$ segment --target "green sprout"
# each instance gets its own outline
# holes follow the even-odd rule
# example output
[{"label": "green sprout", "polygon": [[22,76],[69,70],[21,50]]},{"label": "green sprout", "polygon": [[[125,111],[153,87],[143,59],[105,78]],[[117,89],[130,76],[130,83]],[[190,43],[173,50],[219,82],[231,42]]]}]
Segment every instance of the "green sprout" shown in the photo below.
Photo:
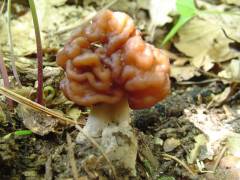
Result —
[{"label": "green sprout", "polygon": [[34,133],[30,130],[17,130],[17,131],[10,133],[4,136],[3,139],[7,139],[11,137],[11,135],[15,134],[13,135],[18,136],[24,136],[33,134]]},{"label": "green sprout", "polygon": [[164,39],[161,45],[162,46],[163,46],[174,37],[174,36],[183,25],[195,16],[197,15],[197,8],[195,6],[194,0],[177,0],[176,3],[177,12],[181,15],[180,16],[176,23]]}]

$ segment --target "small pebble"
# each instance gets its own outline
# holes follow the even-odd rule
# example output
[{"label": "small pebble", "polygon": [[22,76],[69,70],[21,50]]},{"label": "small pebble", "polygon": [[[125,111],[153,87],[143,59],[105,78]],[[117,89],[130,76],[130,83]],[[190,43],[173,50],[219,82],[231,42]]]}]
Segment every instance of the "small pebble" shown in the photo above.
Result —
[{"label": "small pebble", "polygon": [[170,152],[174,150],[176,148],[181,144],[179,139],[171,138],[167,138],[169,139],[166,139],[164,143],[163,148],[165,152]]},{"label": "small pebble", "polygon": [[163,144],[163,140],[160,138],[156,137],[155,139],[154,137],[154,143],[155,145],[159,145],[162,146]]}]

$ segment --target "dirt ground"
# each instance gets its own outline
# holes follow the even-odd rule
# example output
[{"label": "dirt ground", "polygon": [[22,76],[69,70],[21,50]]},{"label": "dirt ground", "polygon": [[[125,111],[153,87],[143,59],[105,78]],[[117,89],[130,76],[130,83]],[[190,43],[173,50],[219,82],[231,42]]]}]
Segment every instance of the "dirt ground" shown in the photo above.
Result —
[{"label": "dirt ground", "polygon": [[[137,162],[138,177],[133,179],[201,179],[202,175],[198,174],[193,175],[185,168],[174,159],[166,156],[166,154],[179,159],[181,161],[186,163],[186,158],[194,147],[195,142],[194,137],[201,133],[199,129],[195,127],[193,123],[189,122],[184,110],[190,107],[197,107],[210,101],[212,94],[221,92],[224,86],[221,82],[215,82],[202,86],[182,87],[173,83],[172,93],[167,99],[150,109],[134,111],[132,113],[132,119],[138,135],[139,147]],[[73,141],[78,131],[73,127],[66,127],[57,133],[51,133],[42,137],[34,134],[26,136],[12,136],[8,138],[1,138],[0,156],[1,174],[1,179],[42,179],[46,176],[55,177],[54,179],[67,179],[72,177],[69,162],[69,157],[67,152],[68,146],[66,142],[66,133],[71,134]],[[89,169],[81,165],[82,160],[87,154],[84,152],[90,152],[94,155],[100,154],[96,150],[88,151],[92,148],[90,144],[83,147],[77,144],[74,148],[74,152],[75,158],[79,167],[79,173],[84,177],[86,174],[94,176],[94,170]],[[24,127],[21,120],[17,117],[13,115],[10,122],[1,127],[1,137],[8,133]],[[238,99],[234,99],[228,104],[235,104]],[[193,172],[195,164],[189,165]],[[219,112],[223,111],[222,108],[217,108]],[[172,141],[166,145],[167,139]],[[238,132],[240,127],[236,125]],[[45,172],[47,168],[49,172]]]}]

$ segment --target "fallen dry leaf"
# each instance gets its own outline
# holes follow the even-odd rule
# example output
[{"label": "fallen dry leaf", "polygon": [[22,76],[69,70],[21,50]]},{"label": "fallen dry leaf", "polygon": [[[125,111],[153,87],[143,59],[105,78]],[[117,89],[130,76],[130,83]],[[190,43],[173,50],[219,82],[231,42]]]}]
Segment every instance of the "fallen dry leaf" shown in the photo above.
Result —
[{"label": "fallen dry leaf", "polygon": [[82,112],[78,107],[73,107],[71,108],[67,111],[66,115],[72,119],[77,121],[78,119],[79,121],[80,116],[81,118]]},{"label": "fallen dry leaf", "polygon": [[232,60],[226,68],[222,71],[217,74],[221,77],[222,77],[234,80],[240,81],[240,59],[236,59]]},{"label": "fallen dry leaf", "polygon": [[[240,158],[240,134],[236,134],[238,133],[231,135],[233,136],[228,137],[227,144],[228,150],[230,153],[232,155],[236,157]],[[239,167],[240,169],[240,166]]]},{"label": "fallen dry leaf", "polygon": [[227,99],[230,95],[232,91],[231,87],[227,87],[226,89],[225,87],[225,90],[219,94],[215,95],[212,99],[210,103],[209,102],[208,107],[216,107],[222,105],[223,102],[227,100]]},{"label": "fallen dry leaf", "polygon": [[164,152],[171,152],[172,151],[180,145],[181,143],[179,139],[171,138],[167,138],[169,139],[166,139],[163,145]]},{"label": "fallen dry leaf", "polygon": [[[206,177],[203,179],[212,180],[216,180],[214,179],[223,180],[239,180],[240,178],[240,158],[231,155],[227,155],[221,159],[218,167],[214,173],[206,173],[204,176]],[[207,164],[209,169],[212,169],[214,165],[213,164],[212,162],[208,162]]]},{"label": "fallen dry leaf", "polygon": [[223,113],[225,112],[219,112],[218,110],[214,109],[207,109],[205,105],[202,105],[198,107],[193,106],[189,108],[184,110],[187,119],[194,124],[194,126],[201,130],[207,137],[208,138],[208,142],[206,143],[205,148],[204,154],[201,154],[201,160],[206,159],[212,159],[215,154],[216,153],[217,153],[222,142],[227,138],[231,136],[234,134],[233,130],[231,126],[231,125],[222,122],[222,121],[227,119],[227,116]]},{"label": "fallen dry leaf", "polygon": [[225,156],[221,161],[219,165],[220,170],[224,171],[223,172],[223,176],[221,176],[222,178],[227,179],[237,180],[240,179],[240,159],[239,157],[231,156]]},{"label": "fallen dry leaf", "polygon": [[236,5],[240,6],[240,1],[238,0],[222,0],[222,2],[227,4]]},{"label": "fallen dry leaf", "polygon": [[172,12],[176,11],[176,0],[150,0],[149,3],[149,11],[151,19],[151,22],[152,26],[162,26],[172,21],[172,18],[168,15]]},{"label": "fallen dry leaf", "polygon": [[25,126],[25,127],[29,129],[36,134],[43,136],[51,132],[55,132],[55,128],[57,125],[57,120],[41,112],[36,111],[32,109],[27,108],[26,106],[18,104],[17,112],[19,116],[23,121],[23,123]]},{"label": "fallen dry leaf", "polygon": [[190,57],[190,63],[194,65],[196,68],[205,67],[204,69],[208,70],[212,68],[214,62],[222,62],[227,61],[230,59],[238,57],[240,54],[240,52],[233,49],[228,45],[234,41],[227,38],[223,30],[223,29],[232,37],[238,38],[238,33],[240,29],[238,23],[240,20],[240,16],[235,15],[222,14],[218,15],[206,14],[201,15],[194,18],[190,21],[178,32],[179,40],[174,43],[177,49],[182,52],[186,55]]},{"label": "fallen dry leaf", "polygon": [[207,144],[208,141],[206,136],[204,134],[200,134],[194,137],[195,142],[194,147],[190,152],[190,153],[187,157],[187,162],[190,164],[194,163],[198,157],[201,152],[200,152],[202,147]]},{"label": "fallen dry leaf", "polygon": [[177,81],[181,81],[188,80],[195,76],[199,76],[200,74],[195,67],[191,65],[177,66],[172,65],[171,68],[171,77],[175,78]]},{"label": "fallen dry leaf", "polygon": [[[51,3],[47,0],[42,0],[40,1],[36,1],[36,7],[40,29],[41,31],[42,44],[44,49],[49,48],[59,48],[62,41],[61,38],[63,37],[54,35],[57,31],[70,27],[76,26],[80,24],[84,18],[89,15],[96,11],[92,8],[84,8],[84,9],[80,6],[61,6],[67,0],[60,0],[51,2]],[[32,17],[30,10],[28,12],[21,16],[11,21],[13,42],[14,51],[17,56],[23,56],[31,54],[36,52],[35,35],[33,26]],[[4,25],[2,28],[0,25],[0,37],[1,41],[0,43],[2,52],[9,52],[9,47],[7,41],[7,35],[6,37],[7,32],[5,27],[7,23],[0,19],[0,24]],[[24,41],[24,46],[22,45]]]},{"label": "fallen dry leaf", "polygon": [[176,0],[150,0],[149,3],[148,9],[150,14],[150,23],[148,26],[148,31],[150,35],[149,40],[149,41],[153,41],[155,33],[156,27],[166,25],[164,24],[168,23],[172,21],[172,19],[169,15],[171,12],[176,11]]}]

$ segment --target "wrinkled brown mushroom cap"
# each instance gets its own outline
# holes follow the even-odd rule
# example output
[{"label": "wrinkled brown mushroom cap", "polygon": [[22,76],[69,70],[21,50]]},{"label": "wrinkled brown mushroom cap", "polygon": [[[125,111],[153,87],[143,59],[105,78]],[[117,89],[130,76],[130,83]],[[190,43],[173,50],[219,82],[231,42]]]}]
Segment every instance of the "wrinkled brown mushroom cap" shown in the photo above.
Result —
[{"label": "wrinkled brown mushroom cap", "polygon": [[148,108],[164,98],[168,94],[170,89],[169,70],[169,60],[160,50],[145,42],[143,40],[135,27],[132,19],[124,13],[118,12],[111,12],[109,9],[101,12],[88,24],[74,32],[70,39],[61,51],[57,55],[57,64],[65,69],[66,73],[66,78],[62,81],[61,86],[66,96],[71,100],[80,105],[89,106],[101,103],[113,104],[119,102],[124,96],[128,99],[130,107],[134,109]]}]

